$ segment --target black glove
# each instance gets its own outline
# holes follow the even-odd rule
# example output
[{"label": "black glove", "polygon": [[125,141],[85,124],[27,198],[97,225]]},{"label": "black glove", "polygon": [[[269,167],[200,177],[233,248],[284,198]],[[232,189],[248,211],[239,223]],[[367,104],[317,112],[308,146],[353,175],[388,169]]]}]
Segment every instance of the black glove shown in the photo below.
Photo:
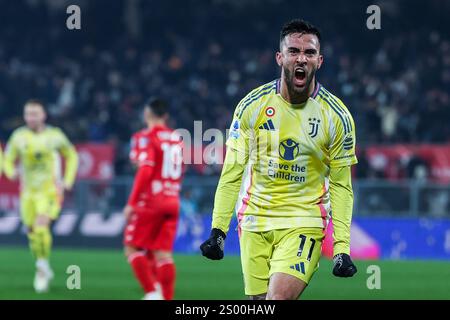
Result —
[{"label": "black glove", "polygon": [[224,246],[226,235],[222,230],[215,228],[211,230],[210,238],[201,244],[200,248],[202,252],[202,255],[210,259],[215,260],[221,260],[224,256]]},{"label": "black glove", "polygon": [[333,261],[334,265],[333,270],[333,275],[337,276],[338,277],[351,277],[357,272],[357,268],[356,267],[353,263],[349,255],[348,255],[344,253],[341,253],[334,256]]}]

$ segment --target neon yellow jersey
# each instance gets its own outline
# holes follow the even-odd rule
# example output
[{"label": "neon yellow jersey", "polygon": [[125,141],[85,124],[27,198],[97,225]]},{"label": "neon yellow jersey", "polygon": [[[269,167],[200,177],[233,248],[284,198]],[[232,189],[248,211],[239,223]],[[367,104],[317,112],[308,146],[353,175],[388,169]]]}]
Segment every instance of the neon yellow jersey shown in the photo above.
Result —
[{"label": "neon yellow jersey", "polygon": [[42,132],[36,133],[26,127],[21,127],[15,130],[8,141],[5,152],[4,161],[4,170],[7,177],[12,178],[16,173],[15,162],[18,157],[20,161],[21,190],[25,191],[43,191],[58,187],[61,181],[61,165],[59,153],[66,159],[66,166],[64,180],[65,186],[71,186],[74,182],[78,165],[78,157],[74,147],[60,129],[55,127],[47,126]]},{"label": "neon yellow jersey", "polygon": [[286,102],[279,92],[280,80],[278,79],[260,87],[249,93],[237,106],[231,126],[227,146],[235,150],[248,160],[235,210],[241,229],[249,231],[263,231],[296,227],[325,227],[331,212],[328,179],[331,167],[343,167],[357,163],[355,152],[355,126],[351,115],[343,102],[318,83],[313,94],[305,103],[296,105]]}]

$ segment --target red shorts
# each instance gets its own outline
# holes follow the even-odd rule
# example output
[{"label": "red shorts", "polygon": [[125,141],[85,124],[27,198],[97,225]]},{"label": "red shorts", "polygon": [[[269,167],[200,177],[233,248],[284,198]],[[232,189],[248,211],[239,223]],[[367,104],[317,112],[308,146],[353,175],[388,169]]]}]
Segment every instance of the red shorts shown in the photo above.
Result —
[{"label": "red shorts", "polygon": [[169,251],[172,251],[176,235],[179,212],[179,203],[178,199],[170,200],[172,199],[166,200],[162,201],[158,201],[158,208],[139,208],[135,210],[127,224],[124,233],[124,244],[130,246],[141,249]]}]

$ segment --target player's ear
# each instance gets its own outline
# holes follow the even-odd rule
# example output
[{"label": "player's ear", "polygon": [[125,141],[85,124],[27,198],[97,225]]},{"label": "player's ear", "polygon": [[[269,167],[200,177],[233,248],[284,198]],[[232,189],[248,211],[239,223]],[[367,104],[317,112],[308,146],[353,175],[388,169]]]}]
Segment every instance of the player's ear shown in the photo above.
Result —
[{"label": "player's ear", "polygon": [[318,60],[318,68],[316,69],[320,69],[322,64],[323,64],[323,55],[319,55]]},{"label": "player's ear", "polygon": [[282,53],[280,52],[276,52],[276,60],[277,64],[281,67],[283,63],[281,62],[283,62],[282,59]]}]

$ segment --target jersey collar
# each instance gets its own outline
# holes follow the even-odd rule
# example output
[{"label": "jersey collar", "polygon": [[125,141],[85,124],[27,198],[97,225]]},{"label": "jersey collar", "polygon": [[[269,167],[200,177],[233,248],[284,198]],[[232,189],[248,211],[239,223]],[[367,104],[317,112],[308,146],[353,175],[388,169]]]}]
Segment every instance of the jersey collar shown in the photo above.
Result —
[{"label": "jersey collar", "polygon": [[316,79],[315,84],[315,88],[311,96],[310,97],[314,99],[315,99],[320,89],[321,85]]}]

